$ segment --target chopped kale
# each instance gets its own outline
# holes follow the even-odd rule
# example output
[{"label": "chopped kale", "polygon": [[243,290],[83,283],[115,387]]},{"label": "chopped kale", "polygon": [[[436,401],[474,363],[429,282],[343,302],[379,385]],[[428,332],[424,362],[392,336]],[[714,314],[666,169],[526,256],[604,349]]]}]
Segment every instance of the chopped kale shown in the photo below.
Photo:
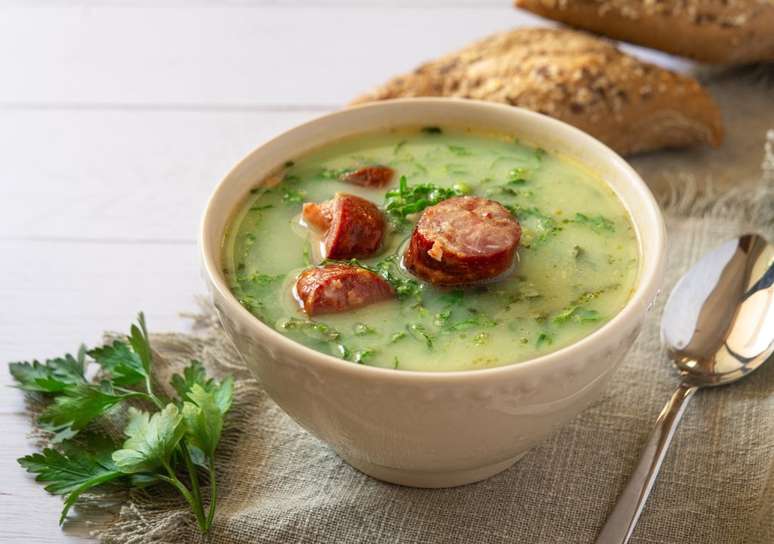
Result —
[{"label": "chopped kale", "polygon": [[439,297],[441,301],[448,305],[458,305],[462,303],[465,295],[465,291],[461,289],[455,289],[443,294]]},{"label": "chopped kale", "polygon": [[538,336],[536,342],[536,347],[539,348],[545,345],[551,345],[553,342],[553,337],[549,333],[545,332],[541,332]]},{"label": "chopped kale", "polygon": [[295,318],[289,318],[279,323],[279,328],[289,331],[295,330],[314,340],[325,342],[338,342],[341,337],[341,333],[328,325],[317,321]]},{"label": "chopped kale", "polygon": [[447,188],[428,183],[409,186],[405,176],[401,176],[398,188],[385,193],[384,208],[386,213],[398,227],[406,225],[408,215],[420,212],[426,208],[451,197],[467,194],[469,187],[462,186],[455,188]]},{"label": "chopped kale", "polygon": [[472,155],[472,152],[466,148],[462,146],[449,144],[447,147],[449,151],[458,156],[468,156]]},{"label": "chopped kale", "polygon": [[480,313],[477,313],[472,316],[462,320],[451,322],[445,326],[445,331],[450,332],[455,332],[477,328],[481,328],[486,327],[486,328],[493,327],[497,325],[496,321]]},{"label": "chopped kale", "polygon": [[518,167],[510,170],[508,176],[509,174],[508,182],[514,184],[521,184],[526,183],[527,179],[528,171],[524,168]]},{"label": "chopped kale", "polygon": [[552,318],[552,322],[556,324],[561,324],[571,320],[580,323],[593,322],[598,321],[601,317],[599,313],[595,310],[583,308],[578,306],[569,306],[557,314]]},{"label": "chopped kale", "polygon": [[533,248],[559,233],[562,229],[555,219],[535,207],[526,207],[506,205],[505,207],[518,218],[523,230],[522,239],[522,246],[526,248]]},{"label": "chopped kale", "polygon": [[385,258],[371,267],[365,267],[379,275],[392,285],[399,300],[414,299],[420,299],[424,285],[402,273],[399,264],[399,259],[397,255],[392,255]]},{"label": "chopped kale", "polygon": [[601,215],[597,215],[589,216],[582,213],[576,213],[574,220],[571,221],[578,224],[586,225],[596,232],[615,232],[615,223]]},{"label": "chopped kale", "polygon": [[376,329],[364,323],[360,322],[353,325],[353,331],[356,336],[364,336],[369,335],[376,334]]},{"label": "chopped kale", "polygon": [[473,341],[474,345],[483,345],[488,340],[489,336],[489,334],[485,332],[481,332],[474,336]]},{"label": "chopped kale", "polygon": [[318,174],[318,176],[324,179],[329,179],[334,180],[339,179],[344,176],[356,170],[348,167],[346,168],[337,169],[323,168]]},{"label": "chopped kale", "polygon": [[359,350],[354,353],[352,361],[358,364],[366,364],[370,360],[372,360],[374,355],[376,354],[376,350],[369,348],[363,350]]},{"label": "chopped kale", "polygon": [[406,325],[406,329],[411,336],[417,340],[424,343],[428,349],[433,349],[433,339],[432,337],[421,323],[411,323]]},{"label": "chopped kale", "polygon": [[306,194],[304,191],[300,191],[289,188],[285,188],[282,197],[283,202],[287,204],[299,204],[303,203],[306,198]]},{"label": "chopped kale", "polygon": [[393,333],[390,338],[390,343],[395,343],[407,337],[406,333],[402,331],[398,331],[398,332]]}]

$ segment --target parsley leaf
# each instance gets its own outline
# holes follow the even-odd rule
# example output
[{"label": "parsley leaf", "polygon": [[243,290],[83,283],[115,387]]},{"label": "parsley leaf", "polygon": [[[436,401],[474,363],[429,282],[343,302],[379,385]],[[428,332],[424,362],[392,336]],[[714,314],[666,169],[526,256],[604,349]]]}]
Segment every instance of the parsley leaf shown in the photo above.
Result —
[{"label": "parsley leaf", "polygon": [[206,391],[210,390],[213,383],[213,379],[207,377],[205,370],[201,362],[197,360],[192,360],[189,365],[183,370],[183,374],[174,374],[171,378],[170,383],[177,393],[181,401],[185,401],[190,400],[188,395],[194,385],[198,385]]},{"label": "parsley leaf", "polygon": [[186,426],[186,431],[190,444],[202,450],[209,459],[213,459],[221,434],[225,415],[231,405],[233,397],[233,379],[229,378],[212,387],[208,390],[195,383],[188,394],[189,401],[184,402],[182,413]]},{"label": "parsley leaf", "polygon": [[126,342],[116,340],[112,344],[93,349],[88,352],[88,355],[94,359],[100,366],[110,373],[112,382],[117,385],[122,386],[126,386],[133,385],[143,380],[147,377],[146,369],[138,353],[134,352]]},{"label": "parsley leaf", "polygon": [[[194,361],[170,382],[178,394],[180,407],[162,400],[154,391],[151,376],[153,357],[144,315],[140,312],[137,324],[132,326],[127,341],[118,341],[87,352],[104,371],[107,378],[97,385],[86,379],[86,349],[82,348],[76,358],[69,355],[41,363],[11,363],[10,370],[19,387],[27,391],[44,394],[51,401],[38,419],[38,426],[56,434],[50,442],[56,446],[22,458],[17,461],[46,485],[49,492],[66,496],[60,524],[82,492],[118,479],[132,487],[144,487],[164,482],[174,486],[190,505],[202,533],[207,533],[213,522],[216,504],[216,478],[213,456],[223,425],[223,416],[231,405],[233,394],[233,379],[227,378],[221,382],[208,378],[201,363]],[[77,441],[62,442],[104,416],[124,400],[138,397],[156,406],[157,411],[151,413],[129,408],[124,447],[115,451],[115,445],[91,433],[82,433]],[[210,492],[209,514],[205,514],[199,483],[197,465],[209,470]],[[187,484],[177,477],[178,465],[184,463],[188,473]],[[188,413],[205,413],[205,418],[184,420],[181,408]]]},{"label": "parsley leaf", "polygon": [[152,472],[162,466],[168,466],[172,454],[185,432],[182,415],[174,404],[168,404],[162,411],[152,414],[133,408],[129,408],[129,421],[125,430],[127,438],[122,448],[112,453],[112,459],[118,469],[127,474],[142,472]]},{"label": "parsley leaf", "polygon": [[48,447],[41,452],[18,459],[18,463],[30,473],[36,474],[36,481],[48,484],[44,487],[49,493],[66,496],[65,504],[60,517],[60,524],[63,522],[70,508],[76,501],[80,494],[92,488],[110,482],[125,475],[117,469],[111,458],[112,444],[105,444],[98,451],[92,452],[74,444],[65,445],[61,452]]},{"label": "parsley leaf", "polygon": [[84,360],[85,350],[81,348],[77,357],[67,354],[62,357],[46,360],[43,364],[35,360],[31,362],[17,362],[8,364],[10,372],[20,388],[26,391],[45,393],[60,393],[77,385],[86,383],[84,375]]},{"label": "parsley leaf", "polygon": [[139,327],[133,324],[130,329],[129,343],[134,351],[138,356],[144,370],[145,376],[150,377],[151,373],[152,359],[152,354],[149,341],[144,314],[141,311],[138,315],[138,321]]},{"label": "parsley leaf", "polygon": [[50,430],[62,430],[68,428],[72,431],[76,432],[81,430],[98,417],[104,414],[118,403],[135,394],[115,394],[109,382],[104,382],[100,385],[82,384],[73,389],[67,390],[61,395],[56,397],[53,402],[43,411],[39,418],[39,422]]}]

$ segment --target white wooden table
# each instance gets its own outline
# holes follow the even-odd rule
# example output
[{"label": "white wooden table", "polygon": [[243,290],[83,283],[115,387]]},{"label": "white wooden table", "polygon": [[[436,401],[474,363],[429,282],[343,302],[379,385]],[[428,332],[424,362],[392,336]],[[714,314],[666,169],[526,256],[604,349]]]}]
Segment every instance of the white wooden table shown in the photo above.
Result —
[{"label": "white wooden table", "polygon": [[[0,3],[0,362],[52,356],[77,349],[80,342],[96,343],[104,329],[124,330],[141,309],[153,331],[181,329],[187,325],[178,313],[195,309],[194,296],[202,292],[196,243],[197,223],[209,192],[232,165],[260,142],[304,120],[333,109],[389,76],[491,32],[539,21],[512,9],[510,0],[19,0]],[[15,459],[33,450],[21,393],[8,387],[10,380],[3,363],[0,375],[0,542],[52,542],[89,540],[83,519],[57,526],[61,500],[50,496],[17,466]]]}]

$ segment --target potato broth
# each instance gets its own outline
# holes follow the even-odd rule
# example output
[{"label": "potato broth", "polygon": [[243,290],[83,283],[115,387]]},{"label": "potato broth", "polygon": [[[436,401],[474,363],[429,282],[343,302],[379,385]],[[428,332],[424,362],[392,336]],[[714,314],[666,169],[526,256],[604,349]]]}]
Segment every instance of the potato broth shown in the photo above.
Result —
[{"label": "potato broth", "polygon": [[[428,127],[388,131],[339,141],[286,163],[279,173],[253,190],[234,216],[224,241],[224,271],[233,293],[244,307],[275,330],[309,347],[360,364],[406,370],[441,371],[481,369],[520,362],[560,349],[592,333],[621,310],[635,289],[639,267],[639,243],[628,213],[612,189],[598,176],[573,160],[536,148],[507,136],[452,128]],[[404,213],[423,200],[465,194],[480,196],[502,203],[520,222],[522,233],[514,270],[496,281],[463,287],[440,288],[416,279],[402,267],[401,256],[419,213]],[[299,219],[303,203],[326,201],[339,191],[364,197],[384,210],[388,225],[379,254],[355,263],[379,273],[395,287],[396,298],[351,311],[306,317],[292,291],[299,272],[321,263],[319,236]],[[387,188],[359,187],[339,179],[348,172],[370,165],[386,165],[396,172]],[[423,183],[433,191],[417,191]]]}]

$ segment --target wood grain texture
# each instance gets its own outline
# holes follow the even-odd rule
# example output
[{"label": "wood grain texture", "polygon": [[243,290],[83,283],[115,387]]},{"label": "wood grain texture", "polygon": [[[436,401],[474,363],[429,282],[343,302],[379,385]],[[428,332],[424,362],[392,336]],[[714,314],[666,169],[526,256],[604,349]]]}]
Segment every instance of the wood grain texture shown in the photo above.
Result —
[{"label": "wood grain texture", "polygon": [[502,10],[458,7],[435,9],[408,7],[385,9],[332,6],[249,8],[200,5],[184,9],[177,7],[127,7],[107,5],[80,9],[53,7],[4,9],[0,22],[0,65],[5,76],[0,91],[0,104],[119,105],[151,104],[217,108],[238,106],[253,107],[282,104],[335,106],[381,81],[388,74],[406,71],[422,58],[431,58],[489,32],[537,20],[534,16],[519,15],[506,5]]},{"label": "wood grain texture", "polygon": [[265,140],[320,113],[316,111],[208,111],[56,109],[0,111],[0,149],[4,150],[0,173],[4,188],[0,206],[0,239],[65,239],[73,241],[112,240],[134,243],[149,241],[176,243],[196,241],[199,220],[208,196],[215,185],[239,159]]}]

